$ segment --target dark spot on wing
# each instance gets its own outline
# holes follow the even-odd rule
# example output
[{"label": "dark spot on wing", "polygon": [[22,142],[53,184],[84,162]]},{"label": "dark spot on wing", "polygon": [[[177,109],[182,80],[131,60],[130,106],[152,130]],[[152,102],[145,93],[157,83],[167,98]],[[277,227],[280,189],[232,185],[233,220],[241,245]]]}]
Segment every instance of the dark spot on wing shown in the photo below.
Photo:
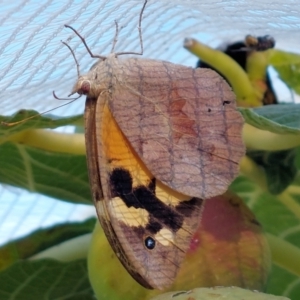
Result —
[{"label": "dark spot on wing", "polygon": [[203,200],[198,198],[193,197],[192,199],[183,201],[175,207],[178,212],[186,217],[190,217],[195,210],[200,209],[201,205],[203,204]]},{"label": "dark spot on wing", "polygon": [[121,197],[122,195],[126,195],[132,193],[132,189],[133,181],[129,171],[126,170],[121,168],[117,168],[113,170],[113,171],[110,175],[110,183],[112,195],[112,197]]},{"label": "dark spot on wing", "polygon": [[145,228],[141,226],[135,226],[137,227],[133,227],[133,230],[138,238],[141,239],[144,237],[145,233]]},{"label": "dark spot on wing", "polygon": [[161,223],[157,221],[156,220],[153,216],[150,215],[149,220],[149,222],[146,227],[146,230],[153,234],[155,234],[160,231],[163,227]]},{"label": "dark spot on wing", "polygon": [[94,191],[94,193],[93,197],[95,200],[97,202],[101,200],[100,193],[98,191]]},{"label": "dark spot on wing", "polygon": [[145,247],[149,250],[153,250],[155,247],[156,243],[154,239],[151,237],[149,236],[145,239],[144,244],[145,242]]},{"label": "dark spot on wing", "polygon": [[114,162],[118,162],[120,159],[113,158],[109,158],[107,161],[109,165],[110,164]]},{"label": "dark spot on wing", "polygon": [[139,208],[144,209],[148,212],[150,216],[147,228],[150,232],[155,233],[159,231],[163,225],[171,229],[176,232],[182,227],[184,216],[172,207],[166,204],[156,197],[155,192],[155,178],[152,179],[147,186],[141,186],[133,187],[133,181],[129,171],[123,168],[115,168],[110,176],[110,185],[112,193],[112,197],[118,197],[122,199],[128,208],[133,207],[137,209]]}]

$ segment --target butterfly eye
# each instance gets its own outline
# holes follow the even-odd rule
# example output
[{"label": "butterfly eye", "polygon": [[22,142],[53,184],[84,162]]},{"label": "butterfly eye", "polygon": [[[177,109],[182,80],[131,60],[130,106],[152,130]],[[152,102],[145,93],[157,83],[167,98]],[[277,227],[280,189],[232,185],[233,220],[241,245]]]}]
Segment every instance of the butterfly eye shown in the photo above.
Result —
[{"label": "butterfly eye", "polygon": [[87,95],[90,91],[91,85],[89,81],[83,81],[81,84],[81,86],[77,93],[80,94],[82,94]]},{"label": "butterfly eye", "polygon": [[144,244],[145,242],[145,247],[149,250],[153,250],[155,248],[156,244],[155,240],[151,237],[149,236],[145,239]]}]

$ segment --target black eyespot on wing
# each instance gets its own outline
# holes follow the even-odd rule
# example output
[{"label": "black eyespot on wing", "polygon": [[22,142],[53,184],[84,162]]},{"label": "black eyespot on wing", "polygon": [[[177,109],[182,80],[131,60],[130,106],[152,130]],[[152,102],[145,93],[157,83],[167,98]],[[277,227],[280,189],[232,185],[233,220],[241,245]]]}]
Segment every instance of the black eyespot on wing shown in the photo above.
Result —
[{"label": "black eyespot on wing", "polygon": [[155,247],[156,243],[154,239],[152,237],[148,236],[145,240],[144,243],[145,241],[145,247],[149,250],[153,250]]}]

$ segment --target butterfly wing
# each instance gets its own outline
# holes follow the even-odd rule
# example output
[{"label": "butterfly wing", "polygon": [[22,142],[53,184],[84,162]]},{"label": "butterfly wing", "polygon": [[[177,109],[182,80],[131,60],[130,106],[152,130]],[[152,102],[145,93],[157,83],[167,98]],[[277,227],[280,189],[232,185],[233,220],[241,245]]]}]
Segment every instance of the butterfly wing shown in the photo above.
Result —
[{"label": "butterfly wing", "polygon": [[235,105],[235,96],[226,82],[216,72],[206,69],[194,69],[162,61],[136,59],[132,58],[123,61],[122,71],[117,78],[117,83],[112,88],[112,98],[109,105],[113,115],[122,131],[134,149],[155,177],[171,188],[184,194],[201,198],[207,198],[221,194],[227,190],[228,186],[237,175],[239,169],[238,164],[245,151],[241,135],[243,120]]},{"label": "butterfly wing", "polygon": [[92,192],[100,222],[113,249],[124,266],[135,279],[146,288],[152,288],[163,289],[172,284],[187,250],[192,236],[199,225],[203,204],[201,199],[186,196],[172,190],[154,177],[135,152],[115,121],[108,106],[111,99],[111,93],[102,93],[97,99],[87,98],[85,115],[87,156],[90,180]]}]

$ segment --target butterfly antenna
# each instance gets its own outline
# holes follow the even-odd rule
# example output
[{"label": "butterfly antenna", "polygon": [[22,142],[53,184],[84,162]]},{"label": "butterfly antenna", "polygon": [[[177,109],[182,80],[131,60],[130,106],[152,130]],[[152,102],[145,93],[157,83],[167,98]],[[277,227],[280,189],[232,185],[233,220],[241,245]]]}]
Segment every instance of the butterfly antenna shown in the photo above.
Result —
[{"label": "butterfly antenna", "polygon": [[104,56],[98,55],[94,55],[88,46],[84,38],[80,35],[78,31],[73,28],[72,26],[68,25],[64,25],[65,27],[70,29],[80,38],[86,49],[92,58],[98,58],[104,60],[107,58]]},{"label": "butterfly antenna", "polygon": [[77,75],[79,79],[80,74],[80,70],[79,67],[80,67],[77,59],[73,50],[69,45],[69,44],[63,41],[61,41],[64,45],[68,47],[74,59],[76,65],[77,71]]},{"label": "butterfly antenna", "polygon": [[113,42],[112,48],[110,53],[113,53],[115,48],[115,46],[117,42],[118,39],[119,29],[118,23],[115,19],[115,25],[116,27],[115,34]]},{"label": "butterfly antenna", "polygon": [[145,0],[145,1],[141,10],[139,17],[138,28],[139,36],[141,51],[139,52],[124,52],[116,53],[116,56],[127,54],[142,55],[143,55],[143,51],[144,51],[143,47],[142,30],[141,24],[142,24],[143,15],[146,5],[148,1],[149,0]]},{"label": "butterfly antenna", "polygon": [[142,26],[141,28],[143,14],[147,3],[147,0],[145,0],[144,4],[141,11],[139,18],[138,28],[139,34],[140,43],[141,51],[141,55],[143,55],[143,46],[142,31]]}]

